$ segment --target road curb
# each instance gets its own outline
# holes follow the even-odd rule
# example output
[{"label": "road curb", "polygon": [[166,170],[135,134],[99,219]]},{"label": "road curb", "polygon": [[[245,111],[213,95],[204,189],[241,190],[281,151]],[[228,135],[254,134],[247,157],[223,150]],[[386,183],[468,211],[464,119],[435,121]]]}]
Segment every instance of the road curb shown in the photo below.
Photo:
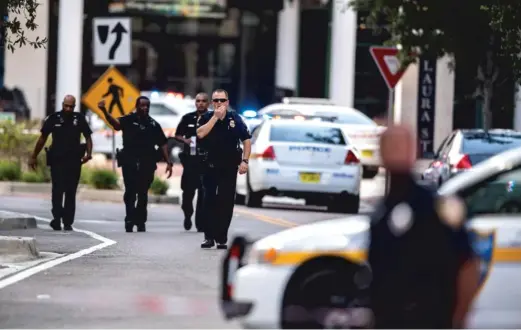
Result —
[{"label": "road curb", "polygon": [[40,258],[40,254],[37,247],[35,238],[29,237],[0,236],[0,260],[3,262],[18,262],[24,260],[28,260]]},{"label": "road curb", "polygon": [[[47,194],[50,196],[51,192],[51,183],[36,183],[14,182],[0,182],[0,195],[34,194],[36,195]],[[101,201],[108,202],[122,202],[124,191],[122,190],[106,190],[89,188],[80,184],[77,195],[77,198],[81,200]],[[179,204],[181,199],[177,196],[160,196],[149,194],[149,203],[168,204]]]},{"label": "road curb", "polygon": [[37,228],[37,222],[35,217],[23,215],[15,213],[3,211],[0,211],[0,231],[5,230],[28,229]]}]

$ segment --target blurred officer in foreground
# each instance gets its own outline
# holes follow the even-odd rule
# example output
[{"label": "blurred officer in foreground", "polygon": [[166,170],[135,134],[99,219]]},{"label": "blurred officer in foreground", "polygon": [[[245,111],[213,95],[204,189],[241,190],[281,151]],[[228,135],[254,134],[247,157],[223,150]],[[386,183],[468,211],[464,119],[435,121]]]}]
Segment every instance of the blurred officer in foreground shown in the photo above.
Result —
[{"label": "blurred officer in foreground", "polygon": [[[66,95],[62,104],[62,110],[49,115],[45,120],[41,129],[41,134],[35,146],[34,151],[29,161],[30,168],[36,170],[37,158],[45,144],[49,135],[52,134],[52,146],[47,150],[47,163],[50,167],[52,184],[52,211],[53,219],[50,223],[52,230],[61,230],[62,221],[64,230],[71,231],[74,220],[76,201],[76,193],[80,178],[82,164],[88,162],[92,157],[92,147],[91,130],[84,115],[78,112],[73,112],[77,102],[73,95]],[[86,138],[86,145],[80,142],[81,133]]]},{"label": "blurred officer in foreground", "polygon": [[203,163],[203,157],[197,144],[197,123],[201,117],[208,111],[209,99],[207,93],[198,93],[195,99],[196,107],[196,111],[185,114],[178,125],[176,131],[176,139],[184,143],[184,149],[179,155],[183,167],[183,171],[181,179],[181,188],[183,192],[182,199],[182,208],[185,217],[184,222],[184,226],[185,230],[190,230],[192,226],[191,216],[194,214],[193,201],[196,189],[198,193],[195,216],[195,224],[198,232],[202,232],[204,216],[203,212],[204,190],[202,185]]},{"label": "blurred officer in foreground", "polygon": [[[210,111],[201,117],[198,124],[197,134],[207,153],[207,168],[203,180],[205,195],[205,211],[207,215],[204,228],[205,238],[200,248],[212,248],[217,243],[217,249],[226,249],[228,231],[233,214],[236,188],[237,170],[241,175],[246,173],[248,169],[248,161],[251,150],[251,135],[246,125],[237,113],[228,110],[229,102],[226,90],[218,89],[212,93],[212,99],[214,111]],[[244,147],[244,154],[240,146],[241,140]]]},{"label": "blurred officer in foreground", "polygon": [[403,127],[391,127],[382,135],[380,148],[383,163],[391,177],[390,192],[372,216],[371,237],[368,260],[373,272],[371,295],[376,328],[463,328],[478,286],[479,276],[479,263],[473,252],[464,224],[466,215],[466,208],[462,201],[455,197],[442,197],[417,184],[413,178],[412,171],[416,158],[416,145],[410,131]]},{"label": "blurred officer in foreground", "polygon": [[117,152],[118,166],[122,167],[123,178],[125,187],[124,200],[126,208],[125,228],[127,232],[132,232],[135,224],[138,232],[146,232],[148,191],[153,180],[157,167],[156,163],[162,159],[167,160],[167,167],[168,179],[172,174],[172,164],[168,156],[167,139],[159,123],[149,116],[150,101],[147,97],[141,96],[136,99],[136,107],[134,112],[116,119],[107,111],[104,100],[98,103],[98,107],[115,130],[123,132],[123,150]]}]

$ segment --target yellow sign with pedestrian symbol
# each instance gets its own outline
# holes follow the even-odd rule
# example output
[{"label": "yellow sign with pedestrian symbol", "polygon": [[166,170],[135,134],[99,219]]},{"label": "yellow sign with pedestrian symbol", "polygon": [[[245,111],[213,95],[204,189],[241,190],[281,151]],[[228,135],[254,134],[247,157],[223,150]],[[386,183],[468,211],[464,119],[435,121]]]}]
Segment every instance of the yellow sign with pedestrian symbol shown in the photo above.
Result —
[{"label": "yellow sign with pedestrian symbol", "polygon": [[140,91],[118,70],[114,67],[109,67],[105,73],[99,78],[83,96],[82,99],[83,104],[100,117],[110,127],[112,127],[107,121],[101,110],[98,108],[98,104],[102,99],[105,100],[106,107],[109,113],[116,118],[128,114],[134,110],[136,100],[140,95]]}]

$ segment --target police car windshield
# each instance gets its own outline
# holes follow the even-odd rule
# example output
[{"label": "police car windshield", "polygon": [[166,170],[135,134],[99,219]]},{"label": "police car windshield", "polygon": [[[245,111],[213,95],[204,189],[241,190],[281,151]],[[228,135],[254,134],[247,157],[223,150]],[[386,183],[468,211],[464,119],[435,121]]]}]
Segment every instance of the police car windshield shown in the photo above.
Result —
[{"label": "police car windshield", "polygon": [[345,139],[340,129],[332,127],[308,125],[282,125],[272,124],[270,134],[270,140],[274,142],[291,142],[312,143],[316,143],[334,145],[346,145]]},{"label": "police car windshield", "polygon": [[363,113],[356,111],[345,112],[345,113],[341,112],[337,112],[317,111],[314,115],[318,117],[331,118],[331,121],[337,123],[341,124],[362,125],[377,126],[377,124]]},{"label": "police car windshield", "polygon": [[462,153],[468,155],[472,163],[476,164],[497,154],[510,149],[520,147],[521,145],[521,133],[511,132],[468,132],[463,134]]},{"label": "police car windshield", "polygon": [[158,103],[151,103],[149,111],[149,115],[152,116],[166,116],[170,115],[171,116],[175,116],[180,115],[174,110],[169,108],[162,104]]}]

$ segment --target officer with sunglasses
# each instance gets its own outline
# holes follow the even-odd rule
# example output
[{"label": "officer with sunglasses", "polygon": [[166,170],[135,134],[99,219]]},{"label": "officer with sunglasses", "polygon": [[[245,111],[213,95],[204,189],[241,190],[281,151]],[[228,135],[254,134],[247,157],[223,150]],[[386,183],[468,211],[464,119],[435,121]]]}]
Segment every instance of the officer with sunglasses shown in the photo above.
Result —
[{"label": "officer with sunglasses", "polygon": [[[229,103],[227,91],[218,88],[212,94],[212,99],[214,111],[210,111],[201,117],[198,124],[197,135],[207,153],[206,170],[203,180],[205,195],[205,211],[207,215],[204,228],[205,238],[200,248],[212,248],[217,244],[217,249],[227,249],[228,231],[233,214],[236,186],[237,172],[242,175],[248,171],[248,161],[251,150],[251,134],[240,116],[236,112],[228,110]],[[240,146],[240,142],[244,144],[244,153]]]},{"label": "officer with sunglasses", "polygon": [[181,207],[184,213],[184,227],[188,232],[192,227],[192,223],[191,218],[194,212],[193,201],[196,190],[198,193],[195,216],[195,225],[198,232],[203,232],[203,222],[204,216],[203,212],[204,190],[202,186],[203,162],[203,153],[201,149],[198,145],[197,132],[197,123],[201,117],[208,112],[209,98],[208,94],[204,93],[198,93],[195,99],[196,111],[190,112],[184,115],[177,127],[176,132],[175,139],[183,143],[183,150],[179,155],[183,167],[183,171],[181,179],[182,199],[182,203]]}]

